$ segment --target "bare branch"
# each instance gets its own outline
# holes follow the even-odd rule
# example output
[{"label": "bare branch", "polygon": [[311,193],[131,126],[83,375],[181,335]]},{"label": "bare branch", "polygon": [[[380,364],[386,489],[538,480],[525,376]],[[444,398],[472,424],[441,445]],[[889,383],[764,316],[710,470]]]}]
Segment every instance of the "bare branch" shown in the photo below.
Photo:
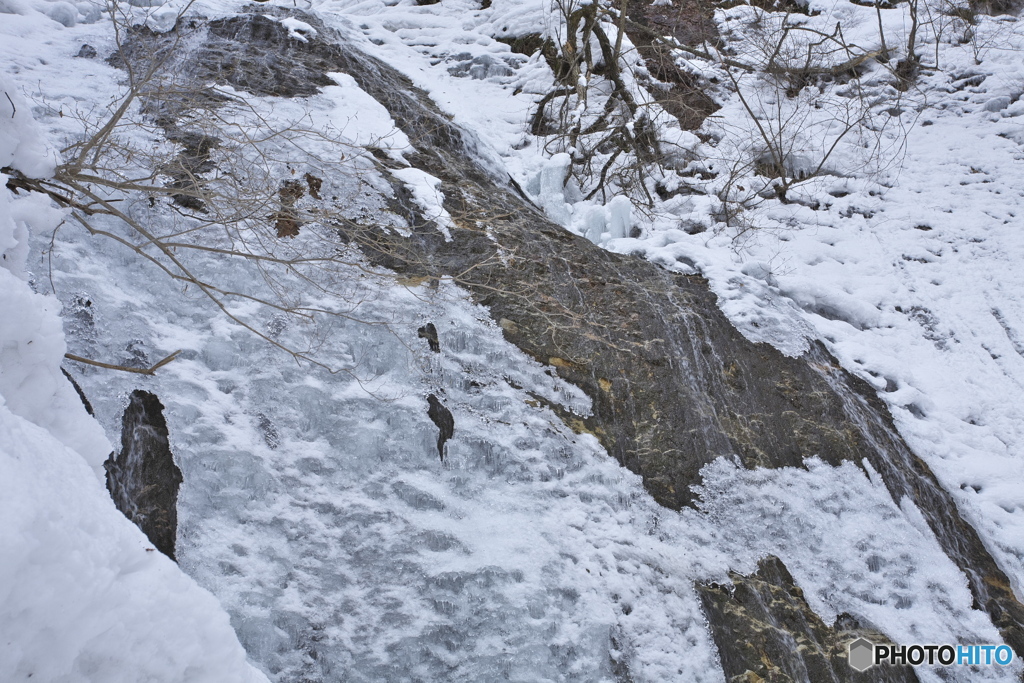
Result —
[{"label": "bare branch", "polygon": [[137,368],[114,364],[106,363],[85,358],[69,353],[65,353],[65,358],[78,362],[98,367],[132,373],[147,375],[154,375],[156,371],[174,360],[182,351],[179,349],[161,360],[149,368]]}]

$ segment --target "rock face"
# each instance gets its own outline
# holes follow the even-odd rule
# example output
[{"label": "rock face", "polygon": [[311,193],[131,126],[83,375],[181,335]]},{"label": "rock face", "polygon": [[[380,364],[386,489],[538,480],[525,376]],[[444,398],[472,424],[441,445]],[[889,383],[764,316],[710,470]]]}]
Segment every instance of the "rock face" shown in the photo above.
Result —
[{"label": "rock face", "polygon": [[157,550],[174,560],[177,524],[177,495],[183,476],[175,464],[169,447],[167,426],[163,414],[163,406],[154,394],[139,389],[132,393],[122,420],[121,451],[106,461],[107,487],[118,509],[145,533]]},{"label": "rock face", "polygon": [[[702,89],[698,78],[678,67],[672,55],[675,41],[684,46],[721,45],[714,17],[712,5],[698,0],[679,0],[669,5],[633,0],[627,4],[626,31],[651,74],[667,86],[658,96],[657,102],[668,112],[677,118],[684,129],[693,130],[699,127],[706,117],[714,113],[719,107]],[[668,35],[674,40],[665,40]]]},{"label": "rock face", "polygon": [[861,673],[850,667],[847,658],[849,644],[862,636],[876,644],[890,643],[890,639],[874,630],[861,627],[854,618],[841,614],[832,627],[827,626],[810,608],[785,566],[778,558],[768,557],[759,564],[757,572],[749,576],[732,574],[733,586],[699,585],[697,590],[709,622],[727,680],[733,683],[753,683],[760,680],[769,683],[907,683],[919,681],[911,666],[875,666]]},{"label": "rock face", "polygon": [[440,353],[440,345],[437,330],[433,323],[427,323],[418,329],[418,337],[427,340],[431,352],[436,353]]},{"label": "rock face", "polygon": [[[964,572],[977,603],[986,609],[1008,644],[1024,655],[1024,611],[1004,574],[925,463],[902,442],[885,407],[869,385],[844,371],[822,345],[815,343],[802,358],[787,357],[771,346],[749,342],[725,319],[704,279],[670,272],[640,258],[610,253],[554,224],[510,186],[507,176],[491,168],[472,137],[457,127],[412,82],[387,65],[338,42],[332,31],[308,14],[261,6],[258,13],[211,21],[188,64],[199,80],[215,80],[258,95],[302,96],[330,82],[328,72],[348,72],[364,91],[381,103],[419,151],[406,157],[414,166],[440,179],[446,208],[453,218],[450,242],[416,207],[397,180],[391,207],[413,226],[410,237],[377,231],[370,240],[353,231],[351,238],[373,262],[413,278],[453,277],[499,320],[508,340],[592,397],[592,415],[561,414],[572,428],[594,434],[613,457],[640,476],[654,499],[673,509],[692,503],[702,466],[721,456],[736,457],[746,468],[799,466],[812,455],[831,463],[867,461],[881,476],[895,501],[908,497],[921,510],[946,553]],[[314,27],[317,34],[297,41],[270,14],[294,16]],[[140,31],[129,51],[151,54],[175,38]]]},{"label": "rock face", "polygon": [[428,397],[428,416],[434,424],[438,427],[439,433],[437,441],[438,452],[441,460],[445,460],[444,444],[454,435],[454,417],[448,408],[443,405],[436,395],[430,394]]}]

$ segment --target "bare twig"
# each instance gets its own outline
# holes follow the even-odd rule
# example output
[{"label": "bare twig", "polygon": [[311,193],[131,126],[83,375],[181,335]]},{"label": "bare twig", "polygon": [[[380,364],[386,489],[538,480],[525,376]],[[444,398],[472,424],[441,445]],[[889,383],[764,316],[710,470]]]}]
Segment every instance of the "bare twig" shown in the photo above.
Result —
[{"label": "bare twig", "polygon": [[98,367],[132,373],[147,375],[154,375],[157,370],[171,362],[183,351],[179,349],[148,368],[137,368],[114,364],[106,363],[85,358],[69,353],[65,353],[65,358],[78,362]]}]

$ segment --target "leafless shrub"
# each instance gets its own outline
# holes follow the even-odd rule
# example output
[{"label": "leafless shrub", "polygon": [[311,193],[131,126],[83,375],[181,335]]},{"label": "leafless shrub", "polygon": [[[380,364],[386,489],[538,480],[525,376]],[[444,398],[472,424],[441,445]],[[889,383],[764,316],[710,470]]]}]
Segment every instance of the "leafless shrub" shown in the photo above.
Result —
[{"label": "leafless shrub", "polygon": [[[122,95],[101,111],[62,113],[76,119],[80,132],[62,152],[63,160],[50,179],[29,178],[7,168],[10,189],[44,193],[69,211],[70,218],[93,236],[113,241],[161,271],[185,293],[195,293],[211,302],[221,315],[298,360],[360,379],[360,359],[333,352],[330,334],[341,320],[393,329],[395,320],[375,304],[381,290],[399,284],[435,296],[440,276],[411,234],[435,229],[431,218],[411,204],[397,209],[385,200],[402,183],[390,176],[383,141],[352,143],[324,121],[314,120],[303,102],[272,104],[189,76],[188,69],[178,68],[192,37],[179,14],[178,28],[161,39],[160,49],[147,51],[129,45],[130,11],[114,2],[110,6],[118,49],[112,61],[125,70]],[[445,279],[483,293],[492,290],[534,309],[544,296],[529,285],[514,285],[483,274],[518,258],[514,251],[497,244],[459,272],[445,273]],[[451,217],[464,233],[486,233],[485,221],[502,219],[497,215],[477,216],[469,209]],[[543,312],[555,327],[571,324],[566,315]],[[306,335],[283,333],[296,325],[282,324],[282,319],[301,323]],[[92,364],[121,369],[101,361]]]},{"label": "leafless shrub", "polygon": [[573,160],[567,170],[566,182],[573,181],[585,200],[599,197],[603,201],[616,194],[627,194],[638,204],[650,206],[654,203],[646,183],[650,169],[659,164],[665,156],[665,142],[659,139],[657,117],[664,114],[637,84],[634,64],[639,62],[639,56],[625,46],[626,1],[614,8],[600,2],[584,3],[577,0],[557,0],[559,44],[545,54],[555,75],[555,86],[539,100],[530,123],[531,133],[547,138],[546,149],[550,153],[568,152]]},{"label": "leafless shrub", "polygon": [[[886,140],[887,129],[898,124],[901,112],[898,95],[866,87],[861,78],[874,61],[887,57],[883,39],[871,47],[856,46],[845,39],[840,23],[827,33],[790,20],[791,15],[751,8],[745,43],[748,47],[742,59],[725,57],[717,53],[705,55],[715,63],[737,97],[745,116],[740,121],[718,119],[709,127],[720,130],[722,158],[713,160],[719,173],[713,185],[722,206],[717,220],[742,232],[758,227],[747,216],[766,200],[806,203],[816,209],[817,201],[793,195],[795,187],[826,176],[844,176],[874,165],[880,169],[898,157],[902,134]],[[842,168],[839,149],[856,150],[858,169]]]},{"label": "leafless shrub", "polygon": [[[110,3],[120,65],[126,76],[123,94],[103,112],[76,113],[81,134],[61,151],[64,160],[49,179],[28,178],[8,168],[10,189],[42,192],[70,211],[70,217],[91,235],[111,240],[158,268],[184,291],[200,292],[228,319],[295,358],[330,370],[354,373],[353,365],[328,361],[320,352],[331,320],[346,319],[372,325],[389,323],[366,311],[369,280],[394,278],[367,263],[359,248],[360,242],[376,241],[392,227],[351,217],[352,196],[381,181],[372,179],[375,163],[364,147],[349,144],[340,132],[311,119],[302,111],[277,111],[234,91],[190,80],[174,63],[189,33],[180,30],[162,51],[145,59],[130,59],[126,53],[126,34],[130,29],[129,9]],[[287,315],[305,323],[311,334],[298,346],[294,337],[286,341],[274,328],[274,315]]]}]

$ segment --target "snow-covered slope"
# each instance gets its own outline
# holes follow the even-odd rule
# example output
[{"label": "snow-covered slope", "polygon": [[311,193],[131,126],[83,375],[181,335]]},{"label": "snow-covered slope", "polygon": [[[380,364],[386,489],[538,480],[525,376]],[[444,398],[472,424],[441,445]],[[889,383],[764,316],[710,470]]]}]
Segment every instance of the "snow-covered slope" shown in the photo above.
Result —
[{"label": "snow-covered slope", "polygon": [[[113,362],[152,362],[179,348],[182,354],[152,378],[74,366],[108,436],[116,437],[125,395],[138,386],[156,392],[166,405],[171,444],[183,473],[178,555],[183,569],[222,602],[249,657],[274,680],[546,680],[720,681],[724,679],[693,585],[751,571],[764,554],[780,556],[825,622],[853,613],[899,642],[1001,642],[989,616],[973,606],[966,579],[941,549],[913,502],[893,501],[873,469],[810,459],[804,469],[744,470],[722,459],[705,469],[700,510],[666,511],[588,435],[575,434],[544,403],[586,415],[590,399],[505,341],[500,328],[453,283],[402,282],[371,268],[352,270],[358,314],[336,322],[320,351],[356,370],[353,377],[299,365],[220,316],[211,304],[112,242],[88,236],[37,195],[13,199],[4,189],[0,245],[4,249],[0,445],[4,455],[2,569],[11,572],[1,634],[19,644],[0,672],[64,680],[256,680],[219,607],[115,513],[96,475],[109,447],[58,370],[63,350],[54,298],[32,293],[22,279],[27,257],[36,291],[57,291],[73,351]],[[357,46],[405,73],[473,136],[488,167],[510,174],[554,221],[609,248],[709,278],[724,310],[745,334],[797,355],[810,337],[824,339],[844,365],[882,391],[904,436],[953,494],[1020,594],[1024,582],[1023,329],[1016,227],[1021,180],[1015,52],[990,49],[978,66],[969,47],[940,43],[941,70],[925,76],[881,134],[888,160],[861,174],[856,146],[840,147],[827,175],[778,200],[757,201],[740,226],[722,224],[717,181],[640,212],[624,196],[588,201],[563,181],[570,156],[528,133],[527,120],[552,78],[544,59],[516,54],[496,39],[534,32],[557,36],[557,15],[544,3],[454,0],[433,4],[324,1],[309,8]],[[47,173],[47,149],[26,121],[33,110],[55,146],[119,93],[121,72],[79,50],[86,42],[103,57],[116,47],[106,18],[86,5],[8,3],[3,4],[0,49],[14,116],[0,128],[0,161],[36,178]],[[284,116],[304,108],[336,127],[354,146],[372,141],[397,165],[417,146],[349,76],[305,99],[252,98],[255,107]],[[723,109],[702,138],[674,129],[666,133],[697,164],[726,166],[746,153],[744,104],[717,87]],[[875,10],[843,2],[806,21],[822,28],[842,19],[852,41],[870,42]],[[452,412],[457,429],[441,462],[425,399],[431,393]],[[395,172],[430,216],[442,212],[432,177],[412,168]],[[1012,680],[1016,667],[919,671],[922,680]],[[718,24],[742,47],[751,7],[721,11]],[[982,18],[980,27],[1016,46],[1016,21]],[[252,276],[211,256],[199,263],[230,283]],[[167,31],[182,4],[149,9],[149,26]],[[388,183],[380,168],[363,170],[365,185],[385,195]],[[432,353],[417,331],[429,321],[438,330],[440,354]],[[301,337],[301,326],[283,317],[270,321],[284,339]],[[209,17],[233,13],[238,5],[209,3],[192,9]],[[876,96],[887,92],[881,67],[864,78]],[[890,37],[902,31],[902,9],[885,15]],[[358,208],[378,218],[383,202],[369,200]],[[715,66],[691,60],[693,70],[715,76]]]}]

